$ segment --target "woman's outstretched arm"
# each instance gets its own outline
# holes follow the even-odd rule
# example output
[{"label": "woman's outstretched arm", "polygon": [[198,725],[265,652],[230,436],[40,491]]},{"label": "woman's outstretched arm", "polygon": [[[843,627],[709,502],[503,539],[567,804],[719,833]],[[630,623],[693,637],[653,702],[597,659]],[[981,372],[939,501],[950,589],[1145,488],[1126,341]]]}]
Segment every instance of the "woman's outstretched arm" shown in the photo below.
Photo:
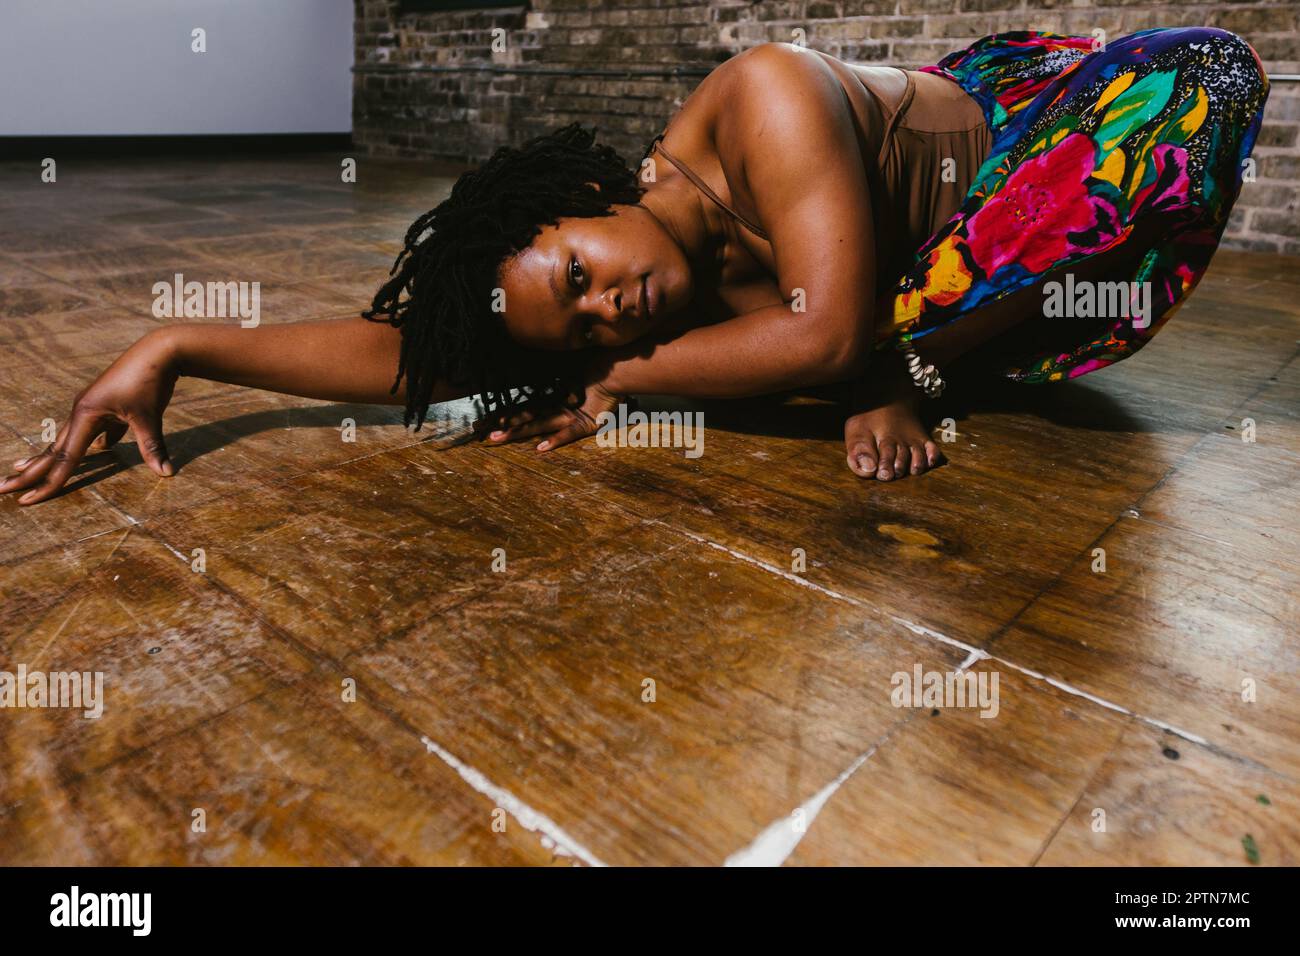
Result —
[{"label": "woman's outstretched arm", "polygon": [[[174,473],[165,444],[161,419],[179,376],[192,376],[317,399],[382,404],[405,404],[404,388],[392,393],[400,346],[400,332],[396,327],[355,318],[245,328],[221,324],[188,324],[155,329],[136,342],[75,399],[71,413],[52,444],[37,454],[14,463],[15,472],[0,482],[0,493],[20,492],[19,504],[33,504],[50,498],[62,488],[87,453],[103,450],[120,440],[128,429],[133,432],[145,462],[161,477]],[[435,389],[434,402],[460,397],[454,388]]]},{"label": "woman's outstretched arm", "polygon": [[[395,394],[391,391],[398,364],[400,333],[396,327],[358,317],[255,327],[251,329],[222,324],[192,324],[173,326],[160,331],[162,351],[169,354],[177,374],[316,399],[377,404],[405,404],[405,381]],[[436,402],[461,396],[449,394]]]}]

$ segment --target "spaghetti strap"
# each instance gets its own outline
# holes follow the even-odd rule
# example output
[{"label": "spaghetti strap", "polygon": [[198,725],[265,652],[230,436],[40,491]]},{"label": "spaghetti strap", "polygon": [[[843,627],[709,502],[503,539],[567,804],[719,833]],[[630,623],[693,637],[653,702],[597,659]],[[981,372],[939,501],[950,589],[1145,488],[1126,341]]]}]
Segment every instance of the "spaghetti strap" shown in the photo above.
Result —
[{"label": "spaghetti strap", "polygon": [[729,206],[692,170],[682,162],[673,156],[662,144],[664,132],[655,138],[647,152],[647,157],[657,149],[696,186],[710,199],[742,225],[753,233],[766,241],[769,237],[765,230]]},{"label": "spaghetti strap", "polygon": [[[900,118],[905,116],[916,94],[915,80],[911,72],[903,71],[905,75],[905,87],[904,92],[897,106],[887,120],[885,128],[881,138],[881,147],[877,159],[877,167],[882,168],[896,132]],[[878,102],[884,105],[879,96],[867,83],[862,84]]]}]

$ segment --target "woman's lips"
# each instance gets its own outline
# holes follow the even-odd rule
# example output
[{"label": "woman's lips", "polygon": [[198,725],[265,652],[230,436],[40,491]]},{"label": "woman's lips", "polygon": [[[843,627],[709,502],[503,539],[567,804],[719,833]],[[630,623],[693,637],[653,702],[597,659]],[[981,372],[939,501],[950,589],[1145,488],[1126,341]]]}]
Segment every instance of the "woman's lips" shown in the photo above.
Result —
[{"label": "woman's lips", "polygon": [[646,320],[651,321],[655,319],[657,315],[659,302],[647,275],[643,280],[643,300],[645,304],[644,312]]}]

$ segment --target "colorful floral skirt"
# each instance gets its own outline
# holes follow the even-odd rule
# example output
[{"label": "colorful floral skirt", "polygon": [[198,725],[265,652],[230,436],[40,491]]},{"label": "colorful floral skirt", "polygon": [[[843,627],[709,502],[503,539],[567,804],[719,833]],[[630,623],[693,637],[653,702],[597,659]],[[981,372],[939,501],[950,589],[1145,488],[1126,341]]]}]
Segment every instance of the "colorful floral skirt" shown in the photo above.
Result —
[{"label": "colorful floral skirt", "polygon": [[1046,288],[1008,339],[998,367],[1012,380],[1038,382],[1073,378],[1131,355],[1150,339],[1194,288],[1211,260],[1251,162],[1249,156],[1260,127],[1269,85],[1256,54],[1242,38],[1216,28],[1147,29],[1094,50],[1095,40],[1034,32],[1005,33],[988,37],[926,69],[957,81],[981,106],[993,135],[991,150],[957,213],[919,250],[913,266],[893,288],[896,332],[880,346],[922,348],[925,335],[1016,292],[1037,286],[1073,291],[1056,280],[1085,259],[1124,247],[1127,273],[1111,276],[1125,293],[1108,297],[1112,314],[1098,308],[1105,296],[1076,311],[1060,299],[1049,309]]}]

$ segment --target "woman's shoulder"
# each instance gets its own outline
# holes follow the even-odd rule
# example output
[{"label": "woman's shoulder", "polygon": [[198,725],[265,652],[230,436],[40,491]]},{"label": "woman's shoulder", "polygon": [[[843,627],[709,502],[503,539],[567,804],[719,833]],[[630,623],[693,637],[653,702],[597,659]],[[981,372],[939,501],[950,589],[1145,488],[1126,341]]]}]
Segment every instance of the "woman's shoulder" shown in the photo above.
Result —
[{"label": "woman's shoulder", "polygon": [[784,42],[773,41],[760,44],[739,53],[723,63],[711,76],[725,70],[727,75],[745,81],[769,79],[775,76],[795,74],[817,64],[825,55],[806,47]]},{"label": "woman's shoulder", "polygon": [[725,105],[729,111],[755,101],[766,99],[778,91],[798,90],[803,86],[825,80],[828,56],[798,45],[782,42],[765,42],[735,55],[714,69],[700,86],[698,92],[704,93],[720,105]]},{"label": "woman's shoulder", "polygon": [[[760,116],[766,103],[779,93],[783,100],[793,95],[796,100],[805,87],[811,94],[824,89],[830,69],[823,54],[790,43],[766,42],[741,52],[720,64],[696,87],[665,127],[665,141],[671,149],[675,143],[681,151],[723,151],[728,142],[736,146],[746,138],[747,118]],[[719,136],[719,129],[724,126],[730,135]]]}]

